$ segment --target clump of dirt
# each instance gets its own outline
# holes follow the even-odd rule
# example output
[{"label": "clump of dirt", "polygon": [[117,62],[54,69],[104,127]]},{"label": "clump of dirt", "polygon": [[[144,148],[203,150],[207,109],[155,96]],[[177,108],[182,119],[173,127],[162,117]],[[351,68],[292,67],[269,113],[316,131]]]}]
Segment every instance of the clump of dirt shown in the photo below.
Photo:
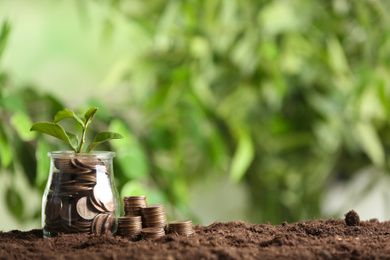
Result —
[{"label": "clump of dirt", "polygon": [[345,221],[348,226],[359,226],[360,222],[360,218],[358,214],[353,210],[352,210],[345,214]]},{"label": "clump of dirt", "polygon": [[84,234],[70,234],[62,235],[49,239],[44,239],[41,230],[0,232],[0,259],[86,259],[90,260],[95,259],[388,259],[390,254],[390,222],[380,222],[375,219],[368,221],[361,221],[359,225],[350,226],[342,219],[329,219],[290,223],[284,222],[280,225],[272,225],[268,223],[256,225],[237,221],[225,223],[216,222],[209,226],[194,225],[195,233],[189,236],[180,236],[169,234],[154,240],[132,239],[125,237],[110,235],[97,236]]}]

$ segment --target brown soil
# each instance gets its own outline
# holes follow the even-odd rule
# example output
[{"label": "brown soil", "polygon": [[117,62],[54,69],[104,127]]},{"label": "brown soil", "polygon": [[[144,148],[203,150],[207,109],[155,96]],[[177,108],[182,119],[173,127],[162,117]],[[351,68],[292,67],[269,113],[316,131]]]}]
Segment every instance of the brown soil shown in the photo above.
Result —
[{"label": "brown soil", "polygon": [[50,239],[43,239],[41,230],[34,230],[27,232],[16,231],[6,232],[0,232],[0,259],[81,259],[85,260],[100,259],[390,259],[390,222],[379,222],[375,219],[368,221],[361,221],[358,226],[348,226],[343,219],[324,220],[308,221],[290,224],[285,222],[280,225],[275,226],[268,224],[257,225],[240,222],[216,223],[209,226],[195,226],[195,234],[188,237],[182,237],[170,234],[155,240],[133,240],[118,236],[108,235],[99,237],[82,234],[63,235]]}]

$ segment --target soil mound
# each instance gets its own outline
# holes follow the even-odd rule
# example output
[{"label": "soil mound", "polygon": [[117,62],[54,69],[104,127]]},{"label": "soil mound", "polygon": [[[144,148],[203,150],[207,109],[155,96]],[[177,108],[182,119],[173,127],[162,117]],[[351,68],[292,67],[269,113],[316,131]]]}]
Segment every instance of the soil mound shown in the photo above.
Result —
[{"label": "soil mound", "polygon": [[284,221],[281,225],[272,226],[268,223],[258,225],[241,222],[215,223],[209,226],[196,225],[194,234],[187,237],[170,234],[154,240],[130,239],[125,237],[110,235],[97,236],[82,234],[74,234],[62,235],[49,239],[44,239],[41,230],[0,232],[0,259],[80,259],[84,260],[101,259],[357,259],[390,259],[390,222],[380,222],[375,219],[368,221],[360,221],[359,225],[346,225],[346,220],[338,219],[324,220],[307,221],[290,224]]}]

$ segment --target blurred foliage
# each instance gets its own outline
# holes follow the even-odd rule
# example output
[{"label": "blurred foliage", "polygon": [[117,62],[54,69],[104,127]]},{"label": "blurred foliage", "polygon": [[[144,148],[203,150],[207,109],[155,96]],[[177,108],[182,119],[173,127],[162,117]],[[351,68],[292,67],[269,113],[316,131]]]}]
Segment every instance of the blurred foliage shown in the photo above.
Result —
[{"label": "blurred foliage", "polygon": [[[117,153],[115,172],[122,195],[148,192],[152,197],[171,204],[188,216],[189,190],[193,183],[206,181],[212,176],[219,175],[245,184],[251,200],[247,220],[258,223],[269,220],[274,223],[320,217],[322,196],[334,179],[349,179],[359,169],[370,164],[387,171],[390,139],[389,122],[390,72],[389,17],[390,7],[387,1],[357,1],[347,0],[331,1],[289,0],[271,1],[231,0],[197,1],[168,0],[133,1],[115,0],[94,3],[107,12],[102,38],[107,39],[116,34],[115,27],[125,24],[128,31],[128,50],[107,75],[104,84],[113,91],[119,88],[128,88],[131,94],[125,108],[105,107],[104,101],[89,101],[90,105],[99,106],[106,114],[101,115],[97,130],[108,128],[125,136],[125,142],[118,141],[111,144]],[[43,189],[47,164],[46,151],[61,148],[41,137],[37,140],[27,132],[30,121],[49,120],[63,105],[53,97],[36,93],[27,87],[22,93],[12,93],[7,76],[1,73],[0,117],[1,167],[11,172],[17,167],[23,169],[31,184]],[[0,40],[0,53],[9,27],[5,23]],[[79,7],[88,16],[88,8],[80,0]],[[10,206],[21,202],[14,193]]]},{"label": "blurred foliage", "polygon": [[[291,221],[319,216],[321,198],[331,176],[347,178],[358,169],[371,163],[381,168],[387,168],[389,98],[389,34],[387,28],[389,6],[383,1],[180,1],[166,1],[149,1],[147,5],[142,1],[114,1],[112,8],[133,28],[132,47],[137,51],[131,51],[120,71],[113,69],[112,73],[118,82],[128,83],[134,93],[130,105],[138,109],[145,121],[138,137],[149,152],[151,173],[164,191],[171,193],[171,199],[183,198],[183,188],[176,192],[172,183],[181,182],[178,188],[194,181],[200,181],[215,173],[228,174],[233,181],[246,181],[252,200],[250,219],[255,222],[269,220],[279,222],[284,220]],[[116,24],[109,16],[107,23]]]}]

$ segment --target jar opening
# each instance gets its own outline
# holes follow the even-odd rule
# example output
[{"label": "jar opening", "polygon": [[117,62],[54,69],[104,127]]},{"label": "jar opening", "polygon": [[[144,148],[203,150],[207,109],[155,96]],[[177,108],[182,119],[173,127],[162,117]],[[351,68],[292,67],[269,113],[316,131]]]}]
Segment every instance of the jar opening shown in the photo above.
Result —
[{"label": "jar opening", "polygon": [[96,158],[101,159],[110,159],[116,156],[116,152],[106,151],[96,151],[88,153],[76,153],[73,151],[51,151],[53,152],[48,152],[47,156],[48,155],[51,159],[52,158],[71,159],[77,157],[77,158],[90,159]]}]

